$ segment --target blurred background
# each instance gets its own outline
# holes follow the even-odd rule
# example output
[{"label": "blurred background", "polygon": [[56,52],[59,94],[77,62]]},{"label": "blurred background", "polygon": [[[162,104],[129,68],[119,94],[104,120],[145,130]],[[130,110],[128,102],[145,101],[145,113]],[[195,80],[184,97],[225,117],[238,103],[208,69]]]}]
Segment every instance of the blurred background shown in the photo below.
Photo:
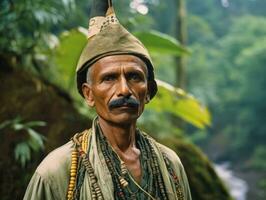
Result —
[{"label": "blurred background", "polygon": [[[230,199],[243,200],[266,200],[266,94],[265,90],[266,84],[266,1],[260,0],[113,0],[119,21],[143,42],[152,55],[159,91],[157,95],[146,107],[145,111],[139,120],[139,126],[156,138],[176,151],[184,164],[190,183],[193,199],[198,200]],[[77,132],[89,127],[96,112],[86,106],[76,90],[75,75],[76,63],[82,49],[87,42],[86,35],[91,1],[85,0],[33,0],[1,0],[0,5],[0,154],[1,199],[22,199],[27,185],[35,169],[47,153],[66,142]]]}]

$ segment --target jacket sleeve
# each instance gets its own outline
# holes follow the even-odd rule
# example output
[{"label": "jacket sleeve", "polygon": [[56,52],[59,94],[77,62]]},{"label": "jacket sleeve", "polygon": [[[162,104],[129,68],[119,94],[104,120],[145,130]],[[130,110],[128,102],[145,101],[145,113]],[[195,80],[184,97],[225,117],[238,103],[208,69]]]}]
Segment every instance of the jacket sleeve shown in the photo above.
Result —
[{"label": "jacket sleeve", "polygon": [[180,184],[181,187],[184,195],[184,200],[192,200],[189,184],[189,182],[184,168],[179,157],[178,156],[174,151],[165,146],[160,144],[160,146],[159,144],[161,150],[168,159],[170,163],[171,167],[174,171],[175,175],[179,178]]},{"label": "jacket sleeve", "polygon": [[185,171],[183,166],[181,162],[180,161],[179,166],[180,174],[182,182],[183,182],[184,190],[184,196],[186,200],[192,200],[190,189],[188,179]]},{"label": "jacket sleeve", "polygon": [[24,197],[23,200],[56,200],[56,198],[54,197],[52,189],[48,182],[47,182],[36,172],[35,172],[28,186]]}]

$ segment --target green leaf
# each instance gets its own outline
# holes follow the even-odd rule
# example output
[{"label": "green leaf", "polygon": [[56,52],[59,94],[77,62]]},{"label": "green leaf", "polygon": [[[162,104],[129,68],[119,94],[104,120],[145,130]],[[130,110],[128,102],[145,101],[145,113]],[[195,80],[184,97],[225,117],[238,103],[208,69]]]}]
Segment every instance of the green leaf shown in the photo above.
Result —
[{"label": "green leaf", "polygon": [[55,52],[55,61],[57,65],[59,74],[60,76],[60,83],[58,83],[66,89],[70,89],[74,84],[75,78],[75,71],[78,59],[84,46],[85,46],[87,40],[84,28],[79,28],[77,29],[73,29],[69,31],[64,32],[59,38],[60,42],[58,46],[56,47]]},{"label": "green leaf", "polygon": [[25,122],[24,126],[30,128],[30,127],[39,126],[46,126],[46,122],[42,121],[31,121],[26,123]]},{"label": "green leaf", "polygon": [[8,126],[12,124],[13,121],[11,120],[7,120],[1,123],[0,124],[0,130],[3,129]]},{"label": "green leaf", "polygon": [[152,30],[153,31],[145,32],[135,32],[134,34],[144,45],[150,52],[151,53],[156,53],[170,55],[178,56],[190,54],[189,50],[184,47],[174,38],[166,34],[165,34]]},{"label": "green leaf", "polygon": [[21,130],[25,128],[25,125],[23,124],[17,123],[13,125],[14,130],[19,131],[17,130]]},{"label": "green leaf", "polygon": [[16,145],[14,153],[15,153],[15,157],[16,161],[17,161],[22,165],[20,166],[25,167],[26,162],[30,160],[31,158],[31,154],[29,145],[25,142],[22,142]]},{"label": "green leaf", "polygon": [[158,93],[155,97],[147,106],[147,108],[154,110],[158,112],[167,112],[171,113],[175,115],[198,128],[202,129],[211,124],[211,117],[208,109],[204,106],[196,99],[191,95],[186,93],[184,90],[176,88],[169,84],[159,80],[157,82],[159,88]]},{"label": "green leaf", "polygon": [[206,125],[209,126],[210,124],[210,115],[208,110],[198,102],[195,98],[185,97],[186,98],[181,98],[177,103],[176,101],[175,110],[176,114],[180,117],[186,121],[199,128],[203,129]]},{"label": "green leaf", "polygon": [[29,146],[35,151],[37,151],[41,149],[44,149],[44,142],[43,144],[44,137],[40,134],[34,130],[30,128],[28,128],[27,131],[30,137],[30,139],[28,141]]}]

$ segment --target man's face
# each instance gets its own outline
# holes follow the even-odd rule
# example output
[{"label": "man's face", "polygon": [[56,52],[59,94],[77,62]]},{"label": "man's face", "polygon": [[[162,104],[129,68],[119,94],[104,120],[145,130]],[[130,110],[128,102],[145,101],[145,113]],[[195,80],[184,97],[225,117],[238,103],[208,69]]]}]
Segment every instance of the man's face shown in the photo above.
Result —
[{"label": "man's face", "polygon": [[110,122],[118,124],[127,124],[136,121],[143,111],[148,93],[147,80],[147,69],[145,63],[140,59],[131,55],[116,55],[102,58],[93,65],[90,70],[90,83],[83,84],[83,93],[87,103],[91,106],[95,106],[97,114],[103,119]]}]

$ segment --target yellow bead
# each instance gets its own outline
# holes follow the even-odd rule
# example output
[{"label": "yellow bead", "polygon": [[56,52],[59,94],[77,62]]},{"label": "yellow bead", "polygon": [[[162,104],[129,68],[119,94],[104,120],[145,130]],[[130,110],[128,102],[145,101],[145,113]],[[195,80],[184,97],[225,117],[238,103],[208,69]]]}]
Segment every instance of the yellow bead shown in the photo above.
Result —
[{"label": "yellow bead", "polygon": [[128,186],[128,183],[124,178],[120,178],[120,184],[124,187]]},{"label": "yellow bead", "polygon": [[124,184],[121,186],[126,187],[128,186],[128,182],[124,182],[126,183],[122,183]]},{"label": "yellow bead", "polygon": [[70,181],[75,181],[76,178],[74,177],[70,177]]},{"label": "yellow bead", "polygon": [[71,177],[75,177],[76,176],[76,172],[71,172],[70,175]]},{"label": "yellow bead", "polygon": [[77,163],[73,162],[75,163],[72,162],[71,165],[73,166],[69,169],[77,169]]},{"label": "yellow bead", "polygon": [[77,157],[72,157],[71,160],[71,162],[75,161],[76,163],[78,161]]},{"label": "yellow bead", "polygon": [[77,171],[77,165],[75,164],[76,165],[72,165],[70,169],[72,171],[73,170]]},{"label": "yellow bead", "polygon": [[72,164],[71,168],[74,169],[78,168],[77,167],[77,163],[72,163]]},{"label": "yellow bead", "polygon": [[70,181],[69,186],[70,184],[73,185],[76,183],[74,181]]}]

